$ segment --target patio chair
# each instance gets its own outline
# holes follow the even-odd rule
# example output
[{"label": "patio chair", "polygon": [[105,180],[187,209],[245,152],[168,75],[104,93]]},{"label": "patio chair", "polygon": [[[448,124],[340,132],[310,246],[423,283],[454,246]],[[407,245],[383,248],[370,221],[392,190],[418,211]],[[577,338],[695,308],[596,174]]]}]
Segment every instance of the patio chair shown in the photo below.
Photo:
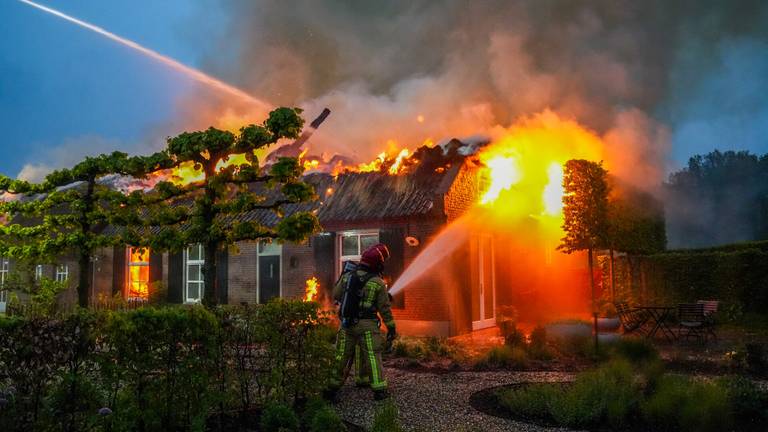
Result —
[{"label": "patio chair", "polygon": [[685,332],[686,341],[689,337],[693,336],[697,337],[700,341],[706,341],[707,334],[704,311],[704,305],[700,303],[682,303],[678,305],[678,316],[680,327],[679,332],[679,336],[683,336],[683,332]]},{"label": "patio chair", "polygon": [[646,336],[647,330],[644,325],[648,322],[649,315],[643,311],[634,310],[625,302],[618,302],[614,304],[620,321],[625,333],[629,333],[636,332]]},{"label": "patio chair", "polygon": [[699,300],[696,302],[703,305],[705,324],[705,328],[708,334],[712,336],[716,340],[717,336],[715,332],[716,323],[715,316],[718,310],[719,305],[719,301],[715,300]]}]

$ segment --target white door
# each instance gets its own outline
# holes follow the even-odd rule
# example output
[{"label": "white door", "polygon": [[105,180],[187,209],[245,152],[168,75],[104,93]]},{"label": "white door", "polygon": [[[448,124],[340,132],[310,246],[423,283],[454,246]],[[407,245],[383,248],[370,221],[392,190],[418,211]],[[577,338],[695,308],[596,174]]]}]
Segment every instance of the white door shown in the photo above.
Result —
[{"label": "white door", "polygon": [[496,291],[493,241],[491,235],[481,235],[478,240],[478,280],[476,284],[476,293],[472,296],[475,303],[473,306],[473,330],[477,330],[495,326],[496,295]]}]

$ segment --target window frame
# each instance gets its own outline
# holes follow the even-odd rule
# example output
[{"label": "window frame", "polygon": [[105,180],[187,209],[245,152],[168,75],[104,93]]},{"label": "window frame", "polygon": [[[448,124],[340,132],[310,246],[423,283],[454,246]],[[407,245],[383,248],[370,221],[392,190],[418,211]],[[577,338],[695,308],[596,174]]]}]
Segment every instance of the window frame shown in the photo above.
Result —
[{"label": "window frame", "polygon": [[[202,271],[205,263],[205,250],[200,242],[189,246],[184,249],[183,254],[184,267],[183,274],[183,287],[184,285],[183,302],[186,304],[192,304],[199,303],[203,300],[205,285],[205,279]],[[189,270],[191,266],[200,266],[200,280],[189,280]],[[189,295],[189,283],[194,283],[198,284],[198,298],[191,298]],[[191,260],[189,258],[189,253],[191,247],[198,247],[201,259]]]},{"label": "window frame", "polygon": [[[147,301],[149,298],[149,287],[151,275],[151,271],[150,256],[151,252],[148,247],[136,247],[128,246],[126,248],[125,271],[124,297],[128,300],[134,300]],[[131,267],[146,267],[150,269],[147,273],[147,298],[137,297],[129,297],[131,278]],[[146,250],[147,256],[147,261],[132,261],[132,253],[134,249],[142,249]]]},{"label": "window frame", "polygon": [[43,274],[44,266],[41,264],[37,264],[35,267],[34,273],[34,277],[35,281],[39,281],[43,278]]},{"label": "window frame", "polygon": [[[338,277],[341,273],[343,263],[347,261],[352,261],[359,262],[363,251],[361,237],[376,235],[377,239],[375,244],[381,242],[381,234],[380,229],[363,229],[361,230],[352,230],[340,232],[337,234],[336,257],[336,277]],[[344,255],[344,237],[357,236],[357,254],[353,255]]]},{"label": "window frame", "polygon": [[68,264],[59,264],[56,266],[55,273],[55,281],[58,282],[67,282],[69,277],[69,268]]},{"label": "window frame", "polygon": [[7,302],[7,292],[5,288],[5,283],[10,273],[10,260],[4,257],[0,257],[0,304],[2,304],[1,312],[5,312],[5,305]]},{"label": "window frame", "polygon": [[[274,241],[270,242],[264,240],[260,240],[256,242],[256,292],[256,303],[260,303],[261,296],[260,294],[261,290],[260,265],[261,257],[266,257],[273,256],[279,257],[279,272],[278,276],[279,290],[279,298],[283,298],[283,258],[283,245]],[[262,245],[268,245],[266,250],[262,250]]]}]

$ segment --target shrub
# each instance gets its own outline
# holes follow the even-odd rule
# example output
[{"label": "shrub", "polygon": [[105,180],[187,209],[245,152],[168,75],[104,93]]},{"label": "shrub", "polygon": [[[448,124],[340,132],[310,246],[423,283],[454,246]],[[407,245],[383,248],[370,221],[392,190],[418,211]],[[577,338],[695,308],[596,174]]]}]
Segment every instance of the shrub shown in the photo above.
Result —
[{"label": "shrub", "polygon": [[563,389],[555,385],[547,383],[542,384],[533,384],[519,389],[507,390],[503,390],[498,394],[499,402],[501,406],[528,419],[544,419],[550,417],[551,405],[562,397]]},{"label": "shrub", "polygon": [[657,350],[650,342],[645,339],[633,338],[622,338],[620,341],[612,346],[612,354],[635,364],[640,364],[652,362],[659,360],[659,354]]},{"label": "shrub", "polygon": [[729,430],[732,424],[732,417],[726,394],[714,384],[710,383],[693,381],[687,378],[678,376],[664,376],[659,381],[654,392],[641,404],[641,412],[646,423],[658,429],[667,430],[671,429],[680,430],[715,431]]},{"label": "shrub", "polygon": [[628,417],[640,399],[641,390],[634,379],[632,367],[627,362],[615,361],[594,371],[581,374],[561,398],[554,399],[551,408],[552,417],[560,424],[575,427],[599,425],[604,421],[613,428],[619,428],[625,425]]},{"label": "shrub", "polygon": [[376,410],[370,432],[401,432],[403,431],[398,418],[399,415],[397,406],[390,400],[379,406]]},{"label": "shrub", "polygon": [[729,376],[719,378],[715,383],[726,395],[731,406],[734,417],[739,420],[740,424],[752,425],[763,424],[767,419],[768,413],[765,408],[768,398],[758,387],[752,380],[741,376]]},{"label": "shrub", "polygon": [[523,348],[513,347],[506,345],[493,347],[487,352],[476,362],[475,367],[480,369],[499,368],[522,369],[528,366],[528,357],[526,352]]},{"label": "shrub", "polygon": [[260,418],[260,424],[262,432],[274,432],[295,431],[299,431],[299,420],[294,411],[286,404],[277,402],[273,402],[265,406]]},{"label": "shrub", "polygon": [[326,405],[315,413],[309,425],[309,432],[339,432],[346,431],[347,429],[344,423],[335,410],[331,407]]},{"label": "shrub", "polygon": [[539,360],[549,360],[555,356],[547,345],[547,335],[545,327],[541,326],[537,326],[531,331],[529,343],[527,347],[527,352],[531,358]]}]

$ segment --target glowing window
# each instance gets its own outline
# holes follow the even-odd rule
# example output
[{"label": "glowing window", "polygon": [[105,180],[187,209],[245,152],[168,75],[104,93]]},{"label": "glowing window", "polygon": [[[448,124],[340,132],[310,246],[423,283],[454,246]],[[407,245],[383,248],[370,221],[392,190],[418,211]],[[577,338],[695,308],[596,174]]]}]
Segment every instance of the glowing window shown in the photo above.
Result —
[{"label": "glowing window", "polygon": [[35,271],[34,276],[36,281],[39,281],[43,276],[43,265],[39,264],[35,266]]},{"label": "glowing window", "polygon": [[126,297],[129,299],[148,299],[148,293],[150,269],[149,260],[149,248],[128,248],[128,274],[127,292]]},{"label": "glowing window", "polygon": [[55,280],[58,282],[66,282],[68,279],[68,265],[63,264],[65,265],[60,265],[56,266]]},{"label": "glowing window", "polygon": [[4,258],[0,258],[0,287],[3,287],[8,277],[9,271],[9,260]]}]

